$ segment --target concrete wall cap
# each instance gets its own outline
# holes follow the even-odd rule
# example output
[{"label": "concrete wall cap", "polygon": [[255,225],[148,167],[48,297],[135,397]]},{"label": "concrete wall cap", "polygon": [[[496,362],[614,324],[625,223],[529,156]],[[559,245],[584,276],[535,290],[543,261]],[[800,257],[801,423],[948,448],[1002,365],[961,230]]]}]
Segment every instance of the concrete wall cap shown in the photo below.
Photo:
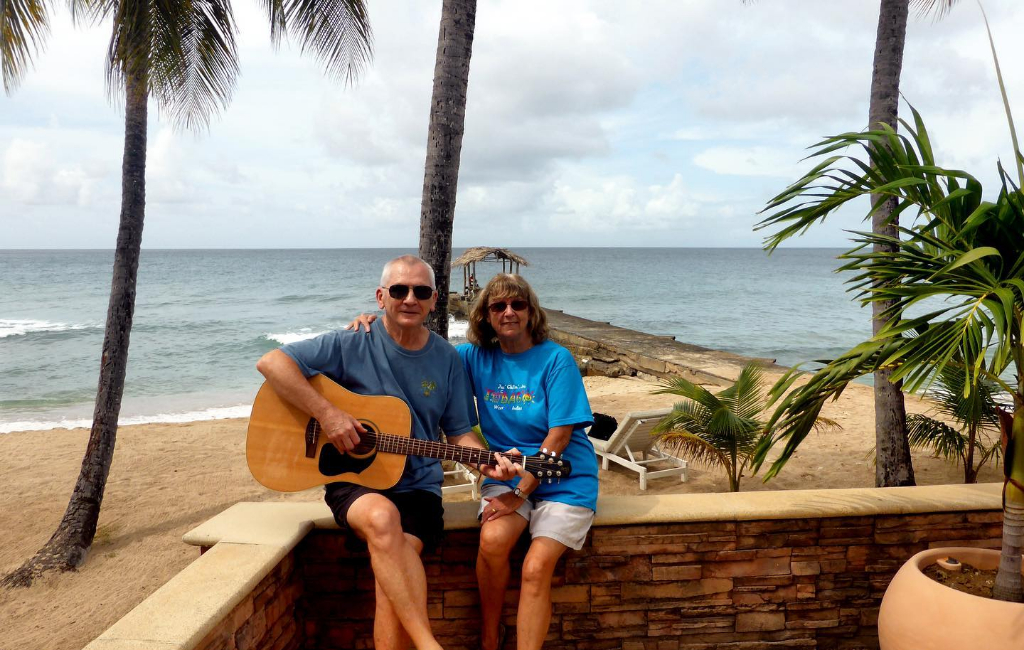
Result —
[{"label": "concrete wall cap", "polygon": [[[1001,509],[1001,484],[992,483],[971,485],[947,485],[889,488],[866,488],[630,496],[606,496],[599,499],[594,526],[719,521],[766,520],[811,517],[845,517]],[[244,502],[236,504],[186,534],[182,539],[189,544],[209,547],[223,540],[241,544],[270,544],[291,550],[312,529],[338,529],[326,503],[319,502]],[[448,531],[477,527],[478,502],[445,502],[445,526]]]},{"label": "concrete wall cap", "polygon": [[252,592],[255,587],[280,563],[290,550],[277,546],[223,542],[218,544],[175,576],[87,646],[83,650],[129,650],[137,648],[195,648],[209,632]]}]

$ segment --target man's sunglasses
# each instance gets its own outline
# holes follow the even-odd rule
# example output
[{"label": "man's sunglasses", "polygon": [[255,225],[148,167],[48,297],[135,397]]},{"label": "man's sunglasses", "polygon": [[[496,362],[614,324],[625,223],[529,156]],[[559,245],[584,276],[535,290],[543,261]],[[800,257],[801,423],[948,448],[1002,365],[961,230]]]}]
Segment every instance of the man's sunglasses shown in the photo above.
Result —
[{"label": "man's sunglasses", "polygon": [[517,299],[509,302],[503,301],[492,303],[488,305],[488,310],[493,313],[497,314],[502,313],[506,310],[507,306],[511,306],[513,310],[519,312],[527,310],[529,305],[526,300]]},{"label": "man's sunglasses", "polygon": [[434,290],[432,287],[425,285],[417,285],[413,286],[401,284],[394,284],[386,288],[391,298],[398,300],[406,299],[411,289],[416,299],[421,300],[427,300],[432,297]]}]

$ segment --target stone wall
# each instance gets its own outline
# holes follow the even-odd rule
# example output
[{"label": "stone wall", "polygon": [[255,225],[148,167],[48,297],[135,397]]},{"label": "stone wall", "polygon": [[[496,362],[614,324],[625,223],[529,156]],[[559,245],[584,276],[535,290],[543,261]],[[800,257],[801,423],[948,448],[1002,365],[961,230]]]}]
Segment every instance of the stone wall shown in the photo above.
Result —
[{"label": "stone wall", "polygon": [[[946,513],[791,518],[595,526],[583,550],[569,553],[559,564],[554,579],[552,622],[545,649],[638,650],[771,650],[783,648],[877,648],[876,618],[882,594],[897,568],[913,554],[928,547],[957,545],[999,547],[1001,512],[988,510]],[[372,648],[373,582],[366,556],[345,551],[342,535],[330,530],[315,530],[295,549],[296,569],[304,588],[295,609],[306,649]],[[478,535],[474,529],[450,530],[443,550],[426,558],[431,624],[442,645],[447,649],[478,648],[478,611],[474,565]],[[505,648],[515,648],[516,577],[525,547],[525,540],[514,554],[513,580],[506,597],[505,623],[510,627]]]},{"label": "stone wall", "polygon": [[297,650],[302,647],[296,616],[296,604],[303,589],[296,568],[294,554],[289,554],[197,645],[196,650]]}]

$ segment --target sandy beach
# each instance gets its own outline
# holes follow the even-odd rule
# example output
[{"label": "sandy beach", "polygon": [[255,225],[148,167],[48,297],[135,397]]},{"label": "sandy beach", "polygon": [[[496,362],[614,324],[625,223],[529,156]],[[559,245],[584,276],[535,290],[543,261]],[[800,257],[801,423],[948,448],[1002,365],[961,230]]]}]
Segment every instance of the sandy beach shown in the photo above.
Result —
[{"label": "sandy beach", "polygon": [[[0,591],[0,650],[76,650],[84,646],[198,556],[198,550],[181,542],[182,534],[240,500],[319,500],[320,488],[290,495],[266,490],[251,478],[244,460],[245,419],[127,426],[120,429],[95,541],[86,565],[77,573],[48,576],[28,589]],[[0,571],[11,571],[45,543],[63,513],[79,469],[89,431],[80,429],[0,434]],[[823,413],[843,426],[842,432],[810,436],[781,474],[768,483],[746,476],[742,490],[868,487],[875,483],[871,455],[874,439],[872,392],[868,386],[853,385]],[[657,385],[637,379],[590,377],[585,380],[593,409],[620,418],[627,412],[672,405],[672,396],[650,394]],[[651,481],[647,494],[726,491],[729,483],[722,472],[691,466],[687,483],[670,477]],[[914,461],[918,485],[956,483],[962,480],[961,469],[918,453]],[[641,494],[636,476],[616,469],[601,473],[601,494]],[[979,481],[998,481],[998,468],[986,467]],[[921,412],[927,406],[919,400],[908,396],[908,410]]]}]

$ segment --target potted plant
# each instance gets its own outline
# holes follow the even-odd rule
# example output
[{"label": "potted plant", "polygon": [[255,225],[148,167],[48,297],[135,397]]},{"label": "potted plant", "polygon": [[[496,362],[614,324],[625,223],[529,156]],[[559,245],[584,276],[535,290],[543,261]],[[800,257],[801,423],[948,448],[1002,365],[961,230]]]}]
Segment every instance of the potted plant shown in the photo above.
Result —
[{"label": "potted plant", "polygon": [[[862,302],[888,301],[887,323],[877,334],[825,365],[797,387],[798,368],[786,374],[770,391],[778,406],[769,424],[778,434],[759,449],[757,462],[763,464],[768,447],[785,438],[784,450],[765,475],[769,478],[777,473],[810,430],[825,401],[838,397],[851,380],[885,368],[911,392],[926,388],[948,367],[958,368],[966,374],[965,393],[980,390],[983,381],[992,382],[1013,404],[999,416],[1004,465],[1002,552],[958,549],[928,550],[910,559],[895,577],[884,599],[878,622],[882,650],[909,648],[1020,648],[1024,642],[1024,598],[1020,557],[1024,542],[1024,225],[1024,163],[1003,89],[1016,163],[1016,180],[998,163],[1000,190],[993,200],[984,199],[981,182],[967,172],[937,166],[927,131],[919,114],[913,109],[913,124],[901,120],[906,136],[882,124],[878,129],[834,136],[818,143],[812,156],[823,158],[811,171],[772,200],[766,209],[770,213],[757,227],[774,229],[765,246],[771,249],[856,198],[874,196],[869,217],[888,199],[897,202],[893,213],[908,223],[894,236],[866,232],[853,234],[855,248],[841,256],[843,269],[854,273],[850,282]],[[992,600],[958,593],[920,575],[920,569],[941,556],[960,554],[965,562],[999,568]],[[895,607],[907,583],[932,590],[910,596],[909,609]],[[1002,639],[978,636],[982,631],[1009,634]],[[836,154],[851,148],[854,154]]]}]

